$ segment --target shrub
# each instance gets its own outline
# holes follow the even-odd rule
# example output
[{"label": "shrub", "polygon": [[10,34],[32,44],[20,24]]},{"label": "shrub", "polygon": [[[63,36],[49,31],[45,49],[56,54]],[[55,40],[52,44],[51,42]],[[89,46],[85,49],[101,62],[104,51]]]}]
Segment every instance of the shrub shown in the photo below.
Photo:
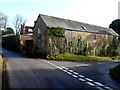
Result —
[{"label": "shrub", "polygon": [[120,59],[120,56],[115,56],[111,57],[113,60],[118,59]]},{"label": "shrub", "polygon": [[103,61],[110,60],[112,59],[108,57],[104,57],[92,56],[84,56],[72,54],[66,53],[64,54],[52,55],[48,55],[47,57],[48,59],[57,60],[71,61]]}]

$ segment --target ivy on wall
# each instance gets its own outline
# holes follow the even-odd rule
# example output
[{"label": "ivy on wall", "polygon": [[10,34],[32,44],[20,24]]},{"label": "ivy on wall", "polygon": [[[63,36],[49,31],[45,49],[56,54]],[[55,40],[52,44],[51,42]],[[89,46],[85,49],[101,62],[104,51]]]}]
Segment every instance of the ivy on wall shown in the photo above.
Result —
[{"label": "ivy on wall", "polygon": [[62,53],[68,53],[82,55],[88,55],[103,56],[109,56],[118,55],[119,53],[120,47],[119,43],[117,39],[113,38],[112,42],[106,42],[104,41],[100,42],[96,42],[94,46],[93,43],[86,43],[86,42],[82,40],[81,36],[76,37],[72,36],[73,37],[67,37],[65,34],[65,29],[61,27],[52,27],[50,28],[49,29],[49,40],[48,51],[48,55],[54,55]]},{"label": "ivy on wall", "polygon": [[48,55],[51,55],[63,53],[71,53],[83,55],[87,55],[89,54],[90,56],[92,49],[91,45],[87,45],[83,40],[82,42],[82,38],[80,36],[76,37],[67,37],[65,34],[65,29],[61,27],[52,27],[50,28],[49,29],[49,42],[48,51]]},{"label": "ivy on wall", "polygon": [[65,29],[62,27],[50,27],[49,30],[49,34],[50,36],[59,37],[65,37]]}]

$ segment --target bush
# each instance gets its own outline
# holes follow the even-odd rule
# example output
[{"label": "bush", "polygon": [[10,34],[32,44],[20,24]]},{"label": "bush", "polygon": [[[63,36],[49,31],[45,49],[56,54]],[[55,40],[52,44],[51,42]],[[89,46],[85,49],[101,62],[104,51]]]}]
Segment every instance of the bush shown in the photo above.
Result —
[{"label": "bush", "polygon": [[117,81],[120,82],[120,64],[114,67],[115,68],[110,69],[110,72],[109,72],[112,78]]},{"label": "bush", "polygon": [[92,56],[84,56],[72,54],[66,53],[64,54],[52,55],[48,55],[47,58],[51,60],[51,59],[54,60],[58,60],[71,61],[103,61],[110,60],[112,59],[108,57],[104,57]]}]

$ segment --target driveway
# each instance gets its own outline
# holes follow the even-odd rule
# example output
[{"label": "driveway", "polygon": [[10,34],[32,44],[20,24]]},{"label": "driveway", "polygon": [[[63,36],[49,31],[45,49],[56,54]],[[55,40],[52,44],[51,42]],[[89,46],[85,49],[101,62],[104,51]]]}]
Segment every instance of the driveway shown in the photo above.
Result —
[{"label": "driveway", "polygon": [[120,84],[111,79],[108,73],[109,69],[119,64],[119,62],[112,62],[114,61],[106,62],[74,62],[58,61],[39,59],[35,59],[29,58],[24,55],[17,53],[4,49],[3,50],[4,53],[3,53],[7,60],[7,68],[8,72],[9,84],[10,88],[34,88],[38,89],[40,88],[55,89],[57,90],[58,88],[67,89],[71,88],[74,89],[91,90],[89,89],[98,90],[113,90],[120,89]]}]

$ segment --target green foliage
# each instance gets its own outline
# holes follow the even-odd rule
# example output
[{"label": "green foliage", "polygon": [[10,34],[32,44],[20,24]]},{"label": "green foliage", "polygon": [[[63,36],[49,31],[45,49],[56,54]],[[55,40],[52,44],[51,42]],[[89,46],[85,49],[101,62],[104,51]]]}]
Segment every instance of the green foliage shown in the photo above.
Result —
[{"label": "green foliage", "polygon": [[82,55],[86,56],[90,55],[101,56],[116,56],[120,54],[120,37],[119,39],[115,37],[113,38],[112,42],[109,42],[109,43],[105,41],[103,42],[97,42],[94,46],[91,42],[91,44],[87,43],[86,42],[82,40],[81,36],[76,37],[72,36],[74,37],[65,37],[65,29],[61,27],[52,27],[50,28],[49,29],[49,41],[48,52],[47,50],[48,55],[53,55],[58,54],[69,53],[78,55]]},{"label": "green foliage", "polygon": [[115,68],[110,69],[110,72],[109,72],[112,78],[119,82],[120,82],[120,64],[114,67]]},{"label": "green foliage", "polygon": [[91,55],[93,50],[93,48],[91,44],[88,44],[82,41],[82,39],[79,35],[79,37],[71,37],[69,40],[69,38],[55,37],[49,37],[49,42],[48,51],[48,55],[51,55],[63,53],[68,53],[82,55]]},{"label": "green foliage", "polygon": [[112,59],[108,57],[104,57],[92,56],[84,56],[72,54],[66,53],[64,54],[50,55],[47,56],[48,59],[57,60],[71,61],[103,61],[110,60]]},{"label": "green foliage", "polygon": [[111,57],[114,61],[116,59],[120,59],[120,56],[113,56]]},{"label": "green foliage", "polygon": [[82,41],[81,40],[79,48],[79,52],[76,54],[81,55],[87,56],[88,55],[92,55],[93,48],[91,44],[88,44]]},{"label": "green foliage", "polygon": [[107,46],[107,50],[108,56],[115,56],[119,55],[120,50],[119,52],[120,45],[120,42],[115,36],[112,41],[108,47]]},{"label": "green foliage", "polygon": [[10,27],[7,27],[5,31],[2,30],[2,35],[13,34],[14,34],[14,30]]},{"label": "green foliage", "polygon": [[65,37],[65,29],[61,27],[53,27],[49,28],[49,34],[50,36],[59,37]]},{"label": "green foliage", "polygon": [[107,45],[105,41],[102,46],[101,44],[101,49],[99,50],[99,54],[97,55],[102,56],[107,56]]}]

